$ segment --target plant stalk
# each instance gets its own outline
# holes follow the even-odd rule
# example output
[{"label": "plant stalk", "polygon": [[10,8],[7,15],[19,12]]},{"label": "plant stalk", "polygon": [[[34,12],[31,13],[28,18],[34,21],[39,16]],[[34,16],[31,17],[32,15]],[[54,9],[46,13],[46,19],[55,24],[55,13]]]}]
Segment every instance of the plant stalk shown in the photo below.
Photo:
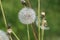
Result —
[{"label": "plant stalk", "polygon": [[30,40],[29,28],[29,27],[27,23],[27,28],[28,40]]},{"label": "plant stalk", "polygon": [[[3,8],[1,0],[0,0],[0,4],[3,17],[3,18],[6,28],[8,27],[6,19]],[[13,32],[12,32],[18,40],[19,40],[15,33]],[[11,35],[10,36],[11,40],[12,40]]]},{"label": "plant stalk", "polygon": [[40,40],[40,0],[38,0],[38,40]]}]

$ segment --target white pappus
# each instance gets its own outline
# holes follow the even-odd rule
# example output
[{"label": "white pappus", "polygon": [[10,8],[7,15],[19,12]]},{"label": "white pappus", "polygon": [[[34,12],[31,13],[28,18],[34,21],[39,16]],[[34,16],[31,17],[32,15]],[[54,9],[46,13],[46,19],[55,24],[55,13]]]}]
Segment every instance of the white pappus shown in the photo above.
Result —
[{"label": "white pappus", "polygon": [[9,40],[8,36],[4,31],[0,30],[0,40]]},{"label": "white pappus", "polygon": [[36,17],[36,13],[35,12],[32,8],[24,7],[23,9],[19,11],[18,17],[21,23],[26,24],[30,24],[34,22]]}]

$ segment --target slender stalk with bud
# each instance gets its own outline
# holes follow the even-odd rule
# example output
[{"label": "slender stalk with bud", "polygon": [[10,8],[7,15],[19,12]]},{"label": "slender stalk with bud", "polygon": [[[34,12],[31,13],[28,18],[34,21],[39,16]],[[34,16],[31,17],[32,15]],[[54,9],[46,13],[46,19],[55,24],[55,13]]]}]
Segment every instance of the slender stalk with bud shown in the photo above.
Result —
[{"label": "slender stalk with bud", "polygon": [[[8,26],[5,15],[2,4],[1,0],[0,0],[0,4],[3,17],[4,22],[6,27],[7,28]],[[9,33],[10,31],[11,30],[8,31],[8,28],[7,30]],[[16,34],[15,37],[17,36]],[[11,38],[11,36],[9,37]],[[13,32],[13,34],[14,34],[14,33]],[[13,39],[11,39],[11,40],[12,40]],[[18,39],[17,38],[17,40],[18,40]],[[20,39],[19,38],[19,40],[20,40]]]},{"label": "slender stalk with bud", "polygon": [[[35,29],[34,30],[35,25],[31,24],[31,27],[33,31],[33,33],[35,40],[38,40]],[[28,4],[29,7],[32,8],[30,1],[31,0],[26,0]],[[33,26],[34,26],[34,27],[33,28]]]},{"label": "slender stalk with bud", "polygon": [[23,9],[19,11],[19,15],[18,15],[20,22],[27,25],[27,28],[28,40],[30,40],[29,29],[28,24],[32,24],[35,20],[36,16],[35,11],[31,8],[27,7],[23,7],[25,8],[21,8]]}]

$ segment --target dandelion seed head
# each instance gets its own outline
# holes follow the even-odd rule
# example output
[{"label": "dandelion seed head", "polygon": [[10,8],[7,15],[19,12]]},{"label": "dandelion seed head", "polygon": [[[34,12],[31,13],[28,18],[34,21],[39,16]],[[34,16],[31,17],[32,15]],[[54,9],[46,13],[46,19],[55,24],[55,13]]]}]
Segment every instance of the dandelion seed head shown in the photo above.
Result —
[{"label": "dandelion seed head", "polygon": [[0,30],[0,40],[9,40],[8,36],[7,35],[4,31]]},{"label": "dandelion seed head", "polygon": [[23,7],[23,9],[19,11],[19,15],[18,16],[21,23],[26,24],[30,24],[34,22],[36,17],[35,11],[33,9],[25,7],[24,9]]}]

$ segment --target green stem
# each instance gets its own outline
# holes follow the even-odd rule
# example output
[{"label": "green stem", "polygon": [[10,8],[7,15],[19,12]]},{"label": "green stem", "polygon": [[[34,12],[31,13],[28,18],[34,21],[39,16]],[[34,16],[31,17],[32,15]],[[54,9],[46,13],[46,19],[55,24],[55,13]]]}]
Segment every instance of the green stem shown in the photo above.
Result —
[{"label": "green stem", "polygon": [[[7,24],[6,18],[4,12],[1,0],[0,0],[0,4],[3,17],[3,18],[6,28],[8,27]],[[14,32],[12,32],[18,40],[19,40],[19,39]],[[11,36],[10,35],[11,40],[12,40]]]},{"label": "green stem", "polygon": [[7,28],[7,23],[6,19],[3,8],[1,0],[0,0],[0,4],[2,13],[5,25]]},{"label": "green stem", "polygon": [[28,40],[30,40],[29,29],[29,27],[27,23],[27,28]]},{"label": "green stem", "polygon": [[[44,40],[44,29],[42,29],[42,39],[40,40]],[[42,21],[42,26],[43,28],[45,23],[44,22],[45,18],[43,18]]]},{"label": "green stem", "polygon": [[40,40],[40,0],[38,0],[38,40]]},{"label": "green stem", "polygon": [[[32,28],[35,39],[36,40],[37,40],[36,33],[34,32],[33,25],[31,23],[31,28]],[[32,8],[31,4],[29,0],[27,0],[29,7]]]},{"label": "green stem", "polygon": [[[3,17],[4,22],[7,29],[7,23],[6,19],[3,8],[1,0],[0,0],[0,4]],[[12,40],[12,37],[10,35],[10,39]]]},{"label": "green stem", "polygon": [[17,40],[20,40],[14,32],[13,30],[12,32],[14,36],[15,36]]},{"label": "green stem", "polygon": [[30,1],[29,0],[25,0],[27,1],[30,8],[32,7]]},{"label": "green stem", "polygon": [[35,40],[38,40],[36,35],[35,30],[32,25],[31,23],[31,27],[33,31],[33,34],[35,38]]},{"label": "green stem", "polygon": [[42,29],[42,39],[40,40],[44,40],[44,29]]},{"label": "green stem", "polygon": [[10,40],[13,40],[11,36],[10,34]]},{"label": "green stem", "polygon": [[38,26],[38,40],[40,40],[40,26]]}]

